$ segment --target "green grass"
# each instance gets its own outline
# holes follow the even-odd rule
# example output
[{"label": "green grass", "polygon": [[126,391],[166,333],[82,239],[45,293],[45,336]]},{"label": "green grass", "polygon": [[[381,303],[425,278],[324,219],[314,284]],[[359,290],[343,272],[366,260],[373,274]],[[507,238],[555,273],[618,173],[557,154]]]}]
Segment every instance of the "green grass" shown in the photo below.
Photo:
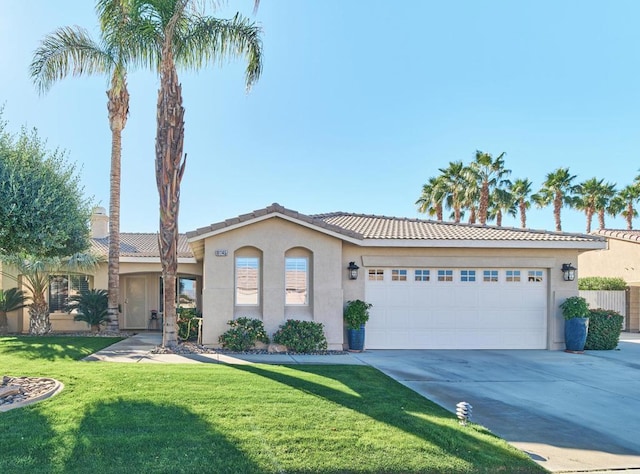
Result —
[{"label": "green grass", "polygon": [[96,473],[187,473],[196,472],[229,473],[468,473],[482,472],[527,473],[546,472],[523,454],[478,425],[460,426],[453,415],[372,368],[353,366],[258,366],[121,364],[75,361],[111,342],[101,338],[50,338],[0,337],[0,374],[54,377],[64,383],[65,389],[52,399],[0,414],[0,472],[59,473],[89,472]]}]

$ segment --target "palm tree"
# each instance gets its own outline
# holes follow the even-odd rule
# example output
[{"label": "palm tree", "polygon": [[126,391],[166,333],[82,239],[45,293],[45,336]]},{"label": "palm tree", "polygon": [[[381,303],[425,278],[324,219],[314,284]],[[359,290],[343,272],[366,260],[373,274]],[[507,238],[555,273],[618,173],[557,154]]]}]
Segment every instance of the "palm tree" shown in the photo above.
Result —
[{"label": "palm tree", "polygon": [[514,217],[517,215],[517,208],[512,194],[507,189],[495,188],[491,194],[490,205],[488,211],[488,217],[496,220],[496,225],[500,227],[502,226],[502,220],[504,213],[508,214]]},{"label": "palm tree", "polygon": [[575,187],[572,183],[576,176],[570,174],[568,168],[559,168],[554,171],[547,174],[545,179],[539,192],[532,196],[533,201],[541,208],[553,203],[553,208],[555,224],[555,231],[562,232],[561,217],[561,207],[566,206],[573,207],[574,203],[574,199],[573,195]]},{"label": "palm tree", "polygon": [[492,190],[498,187],[502,187],[506,184],[505,177],[509,175],[511,171],[505,168],[504,158],[505,154],[504,152],[494,159],[491,154],[477,150],[475,156],[474,160],[470,165],[470,169],[477,182],[480,189],[480,201],[478,211],[478,217],[480,225],[485,225],[487,220],[489,201]]},{"label": "palm tree", "polygon": [[[100,257],[89,254],[78,254],[63,258],[55,257],[41,258],[29,256],[3,256],[3,263],[16,270],[24,286],[30,294],[31,303],[29,307],[30,322],[29,331],[30,335],[45,335],[51,331],[51,324],[49,316],[49,307],[46,296],[52,277],[61,274],[82,274],[93,270],[100,262]],[[17,279],[14,273],[2,272],[2,274],[11,278]]]},{"label": "palm tree", "polygon": [[74,321],[79,321],[86,322],[90,327],[92,332],[96,333],[100,331],[100,325],[108,323],[109,319],[108,308],[108,294],[106,290],[100,289],[83,289],[77,294],[73,295],[68,298],[67,312],[77,311],[74,317]]},{"label": "palm tree", "polygon": [[610,205],[611,201],[615,196],[617,192],[615,183],[603,183],[600,188],[599,197],[596,203],[596,209],[598,216],[599,229],[601,230],[605,228],[605,214],[607,211],[611,211]]},{"label": "palm tree", "polygon": [[531,204],[530,198],[532,190],[532,184],[530,180],[526,179],[517,179],[510,185],[509,190],[514,202],[517,206],[519,211],[520,217],[521,228],[526,229],[526,211],[530,208]]},{"label": "palm tree", "polygon": [[430,216],[435,216],[438,221],[443,221],[443,201],[445,196],[445,192],[442,181],[439,177],[431,177],[423,186],[422,192],[415,204],[418,205],[418,212],[427,214]]},{"label": "palm tree", "polygon": [[598,202],[601,198],[601,193],[603,185],[604,179],[599,180],[595,177],[578,184],[575,188],[576,199],[575,204],[576,208],[584,211],[586,216],[586,231],[587,233],[591,232],[592,217],[596,213]]},{"label": "palm tree", "polygon": [[470,175],[469,170],[460,160],[454,162],[450,162],[447,168],[440,169],[442,182],[445,189],[445,206],[449,209],[453,209],[454,222],[459,223],[462,216],[462,209],[465,202],[465,193],[468,187],[469,179]]},{"label": "palm tree", "polygon": [[[169,347],[177,345],[176,310],[176,286],[178,223],[180,184],[185,169],[186,157],[183,153],[184,129],[184,111],[182,94],[177,71],[178,65],[194,70],[228,57],[245,56],[248,63],[245,75],[247,90],[258,80],[262,69],[262,45],[260,37],[261,29],[237,13],[232,20],[222,20],[206,16],[200,3],[193,0],[131,0],[131,36],[140,39],[140,55],[146,55],[147,62],[158,67],[160,82],[157,106],[156,161],[156,178],[160,204],[160,220],[159,243],[164,293],[164,314],[163,345]],[[156,45],[156,50],[150,50],[143,45]]]},{"label": "palm tree", "polygon": [[617,195],[612,199],[609,208],[609,213],[614,216],[620,214],[625,218],[627,225],[627,230],[633,230],[632,220],[639,215],[634,205],[640,200],[640,183],[639,176],[633,184],[627,186],[619,191]]},{"label": "palm tree", "polygon": [[128,21],[126,0],[102,0],[98,2],[97,11],[103,28],[101,38],[97,41],[93,40],[85,29],[77,26],[59,28],[44,38],[35,52],[30,68],[31,77],[41,93],[47,92],[55,82],[70,76],[97,75],[107,75],[110,79],[107,107],[111,137],[111,160],[110,183],[108,283],[110,325],[113,330],[118,330],[120,227],[121,151],[121,136],[126,124],[129,110],[129,94],[127,86],[127,69],[130,65],[132,49],[123,38],[124,27]]},{"label": "palm tree", "polygon": [[23,308],[26,304],[27,298],[23,291],[17,288],[12,288],[5,291],[0,290],[0,335],[6,335],[8,330],[7,313],[13,311]]}]

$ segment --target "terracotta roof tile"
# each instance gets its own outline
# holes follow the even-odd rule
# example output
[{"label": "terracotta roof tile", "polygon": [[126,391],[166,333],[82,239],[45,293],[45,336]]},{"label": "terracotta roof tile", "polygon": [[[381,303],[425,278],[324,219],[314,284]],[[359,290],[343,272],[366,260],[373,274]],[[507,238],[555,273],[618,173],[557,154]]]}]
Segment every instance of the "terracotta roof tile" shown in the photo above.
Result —
[{"label": "terracotta roof tile", "polygon": [[640,230],[627,230],[605,229],[602,229],[591,232],[592,235],[594,235],[613,238],[621,240],[625,240],[635,242],[640,242]]},{"label": "terracotta roof tile", "polygon": [[[121,233],[120,252],[121,257],[159,257],[158,236],[156,233]],[[192,258],[193,254],[188,244],[186,234],[180,234],[178,240],[178,257],[183,258]],[[99,254],[104,255],[108,255],[108,238],[101,238],[99,239],[92,239],[92,249]]]}]

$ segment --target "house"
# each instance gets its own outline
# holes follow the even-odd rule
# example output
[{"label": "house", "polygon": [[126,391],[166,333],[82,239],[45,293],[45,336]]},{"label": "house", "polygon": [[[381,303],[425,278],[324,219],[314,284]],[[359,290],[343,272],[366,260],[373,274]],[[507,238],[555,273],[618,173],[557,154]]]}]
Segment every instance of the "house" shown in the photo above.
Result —
[{"label": "house", "polygon": [[[563,323],[558,306],[566,297],[578,294],[576,281],[565,281],[561,269],[564,263],[576,262],[580,253],[605,247],[604,237],[346,213],[304,215],[276,204],[181,235],[179,276],[192,282],[197,305],[203,315],[203,343],[215,347],[229,320],[243,316],[261,318],[268,333],[273,333],[287,318],[322,322],[330,349],[342,349],[346,338],[341,312],[347,300],[362,299],[373,304],[366,330],[366,346],[370,349],[563,349]],[[141,329],[147,327],[151,310],[161,311],[160,265],[155,234],[122,234],[121,279],[122,313],[120,319],[122,329]],[[106,254],[106,228],[95,234],[94,247]],[[106,265],[93,276],[93,286],[106,288]],[[94,217],[94,230],[100,228],[100,215]],[[348,267],[360,267],[354,280]]]},{"label": "house", "polygon": [[581,277],[599,276],[604,277],[620,277],[628,284],[627,305],[627,313],[626,324],[629,331],[638,332],[640,328],[640,230],[621,230],[603,229],[594,231],[590,234],[606,239],[606,247],[597,251],[581,254],[578,260],[578,265]]}]

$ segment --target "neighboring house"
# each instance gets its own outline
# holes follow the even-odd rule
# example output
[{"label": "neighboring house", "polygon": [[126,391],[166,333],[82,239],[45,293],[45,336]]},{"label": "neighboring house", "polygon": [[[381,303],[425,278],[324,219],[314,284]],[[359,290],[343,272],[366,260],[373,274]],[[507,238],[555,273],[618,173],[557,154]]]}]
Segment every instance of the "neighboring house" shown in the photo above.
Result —
[{"label": "neighboring house", "polygon": [[601,250],[580,255],[578,262],[579,276],[584,277],[598,276],[605,277],[619,277],[625,280],[629,288],[628,297],[627,317],[626,322],[628,330],[636,332],[640,330],[640,230],[612,230],[604,229],[592,232],[592,235],[606,238],[607,246]]},{"label": "neighboring house", "polygon": [[[343,213],[307,216],[275,204],[269,207],[204,227],[181,236],[179,274],[193,281],[196,302],[203,315],[203,344],[217,347],[219,335],[228,329],[228,320],[243,316],[261,318],[270,335],[288,319],[314,320],[323,324],[330,349],[343,349],[346,338],[341,312],[347,300],[362,299],[373,304],[366,330],[367,349],[563,349],[563,323],[558,306],[567,296],[578,295],[577,282],[563,281],[562,264],[576,262],[580,253],[605,247],[604,237]],[[122,314],[120,324],[122,329],[142,329],[148,325],[150,310],[160,309],[160,269],[156,234],[122,234],[121,279]],[[101,217],[94,215],[94,247],[107,255],[106,226],[99,231]],[[106,263],[93,277],[94,287],[106,288]],[[351,261],[360,267],[358,279],[350,279],[348,268]]]}]

